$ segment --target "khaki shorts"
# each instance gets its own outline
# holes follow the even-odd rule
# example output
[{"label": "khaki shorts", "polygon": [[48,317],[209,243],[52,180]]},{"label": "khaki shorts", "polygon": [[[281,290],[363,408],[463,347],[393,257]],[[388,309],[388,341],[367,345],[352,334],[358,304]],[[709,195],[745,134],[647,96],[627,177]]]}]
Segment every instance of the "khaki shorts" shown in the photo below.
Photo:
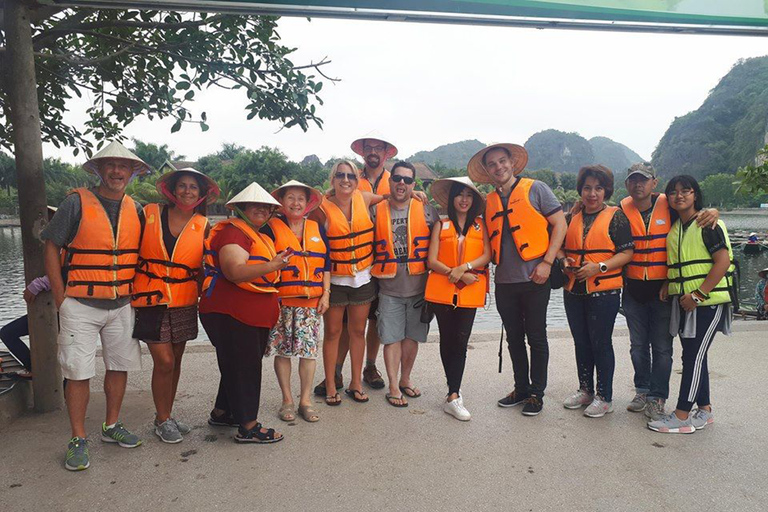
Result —
[{"label": "khaki shorts", "polygon": [[134,312],[130,304],[111,310],[101,309],[85,305],[73,298],[66,297],[59,311],[58,357],[63,377],[69,380],[86,380],[95,376],[95,361],[98,341],[101,337],[102,355],[106,369],[116,371],[135,371],[141,369],[141,353],[138,340],[132,337],[134,322]]},{"label": "khaki shorts", "polygon": [[382,344],[386,345],[402,341],[407,338],[420,343],[426,342],[429,330],[429,324],[421,322],[421,306],[424,302],[424,295],[422,294],[412,297],[401,298],[380,293],[377,314],[377,330]]}]

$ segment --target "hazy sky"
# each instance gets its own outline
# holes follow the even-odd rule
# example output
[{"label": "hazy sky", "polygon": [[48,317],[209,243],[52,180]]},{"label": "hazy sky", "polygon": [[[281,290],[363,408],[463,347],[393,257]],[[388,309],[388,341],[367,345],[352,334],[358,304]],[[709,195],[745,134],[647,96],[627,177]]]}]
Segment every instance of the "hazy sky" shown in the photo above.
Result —
[{"label": "hazy sky", "polygon": [[[171,121],[141,120],[128,127],[127,136],[166,145],[191,159],[216,151],[226,141],[253,148],[265,145],[279,148],[295,161],[314,153],[322,159],[350,154],[349,142],[375,128],[390,136],[404,158],[417,151],[470,138],[488,142],[508,141],[523,144],[533,133],[550,128],[577,133],[588,138],[600,135],[622,142],[647,159],[673,119],[699,107],[707,95],[738,59],[768,54],[768,39],[753,37],[636,34],[340,20],[282,18],[279,30],[285,44],[299,48],[291,60],[298,64],[329,57],[333,63],[324,67],[325,73],[341,79],[337,84],[327,83],[320,95],[326,104],[318,110],[325,123],[323,130],[312,128],[306,133],[297,127],[280,131],[279,124],[247,119],[242,92],[210,90],[198,93],[194,108],[207,111],[210,130],[204,134],[196,126],[186,126],[181,132],[170,134]],[[57,151],[46,146],[46,155],[77,161],[70,152]],[[82,119],[81,105],[72,103],[72,119]]]}]

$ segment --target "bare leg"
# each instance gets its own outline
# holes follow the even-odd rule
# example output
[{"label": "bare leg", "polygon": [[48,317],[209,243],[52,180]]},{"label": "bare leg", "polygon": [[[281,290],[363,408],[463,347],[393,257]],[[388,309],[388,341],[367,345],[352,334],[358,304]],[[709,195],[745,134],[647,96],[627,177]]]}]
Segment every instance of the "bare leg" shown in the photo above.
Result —
[{"label": "bare leg", "polygon": [[339,344],[337,360],[336,365],[338,368],[337,374],[341,375],[341,367],[342,369],[349,351],[349,345],[350,341],[348,329],[347,324],[343,324],[339,340]]},{"label": "bare leg", "polygon": [[153,398],[156,410],[156,419],[158,423],[162,423],[170,418],[175,388],[174,384],[175,370],[175,357],[174,350],[171,343],[148,343],[149,350],[153,360],[153,368],[151,385],[152,389]]},{"label": "bare leg", "polygon": [[418,342],[407,338],[402,341],[402,369],[400,381],[400,385],[404,387],[410,387],[414,389],[414,392],[418,394],[418,389],[413,386],[411,380],[411,374],[419,348]]},{"label": "bare leg", "polygon": [[274,359],[274,368],[282,394],[282,404],[287,405],[293,403],[291,388],[291,359],[288,357],[284,357],[277,355]]},{"label": "bare leg", "polygon": [[323,360],[326,384],[326,396],[331,397],[337,393],[334,376],[338,353],[339,339],[342,329],[342,323],[345,307],[330,307],[324,315],[324,330],[323,353]]},{"label": "bare leg", "polygon": [[377,319],[369,319],[366,336],[366,361],[371,362],[374,366],[377,359],[381,343],[378,333],[377,326]]},{"label": "bare leg", "polygon": [[364,304],[362,305],[348,306],[348,327],[350,338],[350,354],[352,366],[350,389],[362,392],[362,371],[365,348],[365,326],[370,306],[370,304]]},{"label": "bare leg", "polygon": [[106,397],[106,424],[111,425],[115,423],[119,420],[119,415],[126,388],[127,378],[127,371],[117,371],[107,370],[104,379],[104,390]]},{"label": "bare leg", "polygon": [[[402,356],[402,342],[396,342],[394,343],[384,345],[384,359],[386,371],[389,383],[389,395],[395,397],[401,396],[402,394],[399,389],[399,382],[398,375],[400,371]],[[403,395],[401,402],[403,403],[407,403]]]},{"label": "bare leg", "polygon": [[171,410],[175,400],[181,371],[181,364],[186,345],[186,342],[181,342],[172,344],[174,356],[174,365],[173,382],[171,398]]},{"label": "bare leg", "polygon": [[311,406],[312,404],[310,393],[316,369],[316,359],[300,358],[299,361],[299,371],[301,392],[299,404],[305,406]]},{"label": "bare leg", "polygon": [[90,385],[89,380],[67,380],[65,387],[65,398],[73,437],[86,438],[85,423],[86,413],[90,395]]}]

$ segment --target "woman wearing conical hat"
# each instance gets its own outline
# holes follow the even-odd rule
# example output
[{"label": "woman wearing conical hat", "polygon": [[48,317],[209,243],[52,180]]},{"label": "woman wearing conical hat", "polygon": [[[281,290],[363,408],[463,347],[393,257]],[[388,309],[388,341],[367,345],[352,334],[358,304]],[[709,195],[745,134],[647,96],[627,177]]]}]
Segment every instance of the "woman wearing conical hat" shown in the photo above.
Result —
[{"label": "woman wearing conical hat", "polygon": [[280,272],[289,262],[289,251],[276,252],[273,240],[259,231],[269,220],[280,204],[255,181],[227,203],[227,207],[235,212],[235,217],[215,224],[205,243],[205,277],[200,305],[200,318],[204,328],[216,350],[221,377],[215,405],[208,421],[210,425],[238,427],[235,441],[245,443],[272,443],[282,440],[282,435],[270,428],[264,428],[258,420],[262,371],[262,359],[268,343],[270,331],[278,321],[279,312],[277,287]]},{"label": "woman wearing conical hat", "polygon": [[220,194],[219,187],[211,178],[191,168],[187,168],[166,173],[156,183],[157,190],[166,200],[166,204],[149,204],[144,208],[145,226],[140,247],[138,267],[133,285],[132,304],[137,310],[133,336],[147,343],[153,359],[152,390],[156,409],[155,432],[164,443],[178,443],[192,428],[173,418],[171,413],[180,374],[181,362],[187,341],[195,339],[198,333],[197,310],[199,295],[199,281],[202,274],[204,241],[209,227],[205,214],[207,205],[215,201]]},{"label": "woman wearing conical hat", "polygon": [[477,309],[484,306],[488,287],[486,267],[491,259],[491,249],[487,230],[481,216],[484,208],[484,197],[468,177],[454,177],[435,181],[431,187],[432,196],[442,207],[447,209],[447,216],[433,226],[428,255],[428,265],[431,271],[426,284],[425,298],[436,315],[440,333],[440,352],[449,390],[444,405],[444,411],[462,422],[472,419],[464,404],[460,390],[465,364],[468,343]]},{"label": "woman wearing conical hat", "polygon": [[298,413],[308,422],[319,421],[318,412],[312,407],[311,388],[314,377],[318,352],[318,340],[322,315],[328,310],[330,294],[330,266],[327,236],[324,227],[305,217],[321,204],[322,193],[294,179],[272,191],[272,196],[281,203],[280,214],[272,218],[262,232],[272,235],[277,251],[291,250],[289,265],[282,269],[280,280],[277,284],[280,303],[280,319],[271,332],[268,354],[274,353],[274,367],[283,396],[278,415],[282,421],[293,421],[297,417],[291,387],[291,357],[299,357],[299,372],[301,389]]}]

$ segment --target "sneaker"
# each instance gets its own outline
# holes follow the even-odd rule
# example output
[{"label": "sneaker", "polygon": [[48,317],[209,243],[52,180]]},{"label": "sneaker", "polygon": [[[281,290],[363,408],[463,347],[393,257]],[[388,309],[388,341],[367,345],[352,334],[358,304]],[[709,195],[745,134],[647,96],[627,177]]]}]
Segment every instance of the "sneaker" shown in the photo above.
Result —
[{"label": "sneaker", "polygon": [[690,419],[692,424],[696,430],[701,430],[714,422],[714,417],[712,412],[698,408],[690,414]]},{"label": "sneaker", "polygon": [[192,429],[189,425],[174,418],[170,419],[175,423],[178,430],[180,434],[185,435],[190,433]]},{"label": "sneaker", "polygon": [[443,408],[444,412],[452,416],[458,420],[463,421],[468,421],[471,419],[471,415],[468,410],[464,407],[463,403],[463,399],[460,397],[450,401],[445,402]]},{"label": "sneaker", "polygon": [[381,374],[378,370],[375,365],[367,365],[363,371],[363,381],[367,384],[374,389],[380,389],[384,388],[385,384]]},{"label": "sneaker", "polygon": [[172,419],[169,419],[155,427],[155,433],[164,443],[175,444],[181,442],[183,439],[181,434],[176,424]]},{"label": "sneaker", "polygon": [[231,414],[214,415],[212,410],[208,419],[208,424],[212,426],[238,427],[239,427],[239,424],[234,418]]},{"label": "sneaker", "polygon": [[65,461],[65,469],[72,471],[81,471],[86,469],[90,466],[89,459],[89,453],[86,439],[78,437],[73,437],[68,444],[68,448]]},{"label": "sneaker", "polygon": [[583,389],[579,389],[575,394],[569,397],[563,402],[563,406],[568,409],[577,409],[584,406],[591,404],[594,398],[594,393],[589,393]]},{"label": "sneaker", "polygon": [[631,412],[641,412],[645,410],[648,404],[647,395],[644,393],[637,393],[632,400],[627,406],[627,410]]},{"label": "sneaker", "polygon": [[[327,396],[325,382],[324,380],[316,386],[313,391],[316,396],[324,397]],[[343,383],[343,379],[341,375],[337,374],[335,376],[335,386],[337,391],[344,388]]]},{"label": "sneaker", "polygon": [[514,390],[505,397],[497,401],[498,407],[508,408],[516,406],[521,404],[525,402],[530,396],[526,393],[522,393]]},{"label": "sneaker", "polygon": [[661,398],[653,398],[647,401],[647,406],[644,415],[652,421],[657,421],[661,419],[666,415],[665,408],[665,400]]},{"label": "sneaker", "polygon": [[522,414],[528,416],[533,416],[538,415],[541,411],[543,407],[543,401],[541,397],[535,395],[531,395],[526,401],[524,405],[522,410]]},{"label": "sneaker", "polygon": [[600,397],[596,395],[590,405],[585,409],[584,414],[585,416],[594,418],[598,418],[602,417],[606,414],[613,412],[612,402],[606,402]]},{"label": "sneaker", "polygon": [[103,442],[116,443],[120,446],[126,448],[132,448],[140,446],[142,444],[142,440],[136,435],[127,430],[124,426],[122,422],[118,421],[112,428],[107,428],[104,422],[102,426],[102,434],[101,439]]},{"label": "sneaker", "polygon": [[654,431],[662,433],[671,433],[690,434],[695,433],[696,429],[692,423],[692,415],[690,414],[686,420],[680,420],[673,411],[665,416],[661,419],[656,421],[651,421],[647,423],[648,428]]}]

